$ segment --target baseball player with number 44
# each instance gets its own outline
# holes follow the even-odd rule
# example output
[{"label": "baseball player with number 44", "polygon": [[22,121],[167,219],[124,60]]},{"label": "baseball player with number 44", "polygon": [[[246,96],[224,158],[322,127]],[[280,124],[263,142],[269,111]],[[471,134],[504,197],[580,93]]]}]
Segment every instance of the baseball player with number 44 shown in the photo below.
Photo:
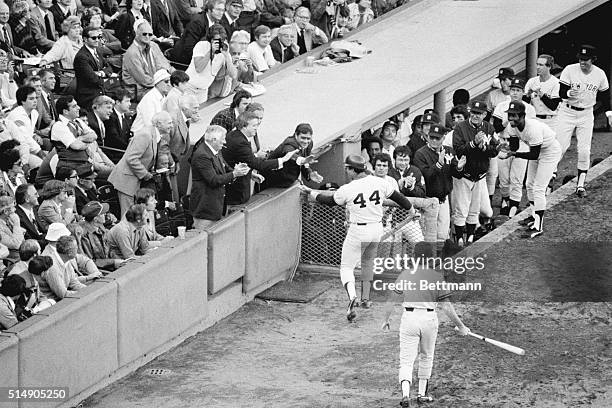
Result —
[{"label": "baseball player with number 44", "polygon": [[383,234],[382,220],[384,212],[383,203],[388,198],[394,201],[401,207],[410,211],[409,216],[415,217],[417,214],[409,200],[403,195],[392,187],[385,179],[371,175],[366,170],[366,161],[361,155],[348,155],[345,160],[345,173],[351,181],[341,187],[331,195],[327,192],[318,191],[302,186],[302,190],[308,192],[311,200],[331,206],[336,205],[346,206],[349,213],[348,220],[349,225],[346,237],[343,244],[341,258],[340,277],[349,299],[347,318],[351,323],[356,317],[355,308],[357,304],[357,298],[355,284],[354,269],[362,258],[361,278],[362,282],[361,303],[362,307],[367,308],[371,307],[370,294],[373,277],[373,261],[378,249],[378,244]]}]

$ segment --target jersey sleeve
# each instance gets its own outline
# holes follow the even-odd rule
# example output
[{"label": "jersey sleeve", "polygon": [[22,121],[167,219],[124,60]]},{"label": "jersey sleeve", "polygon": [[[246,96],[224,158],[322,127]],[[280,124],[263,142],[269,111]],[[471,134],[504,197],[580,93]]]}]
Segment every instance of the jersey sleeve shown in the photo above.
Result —
[{"label": "jersey sleeve", "polygon": [[502,122],[504,121],[504,117],[503,106],[507,105],[503,103],[499,103],[495,108],[492,115],[494,117],[496,117],[502,120]]},{"label": "jersey sleeve", "polygon": [[335,202],[339,205],[344,205],[347,203],[348,199],[348,185],[349,184],[341,186],[338,190],[336,190],[333,196]]},{"label": "jersey sleeve", "polygon": [[599,87],[598,92],[603,92],[609,89],[609,83],[607,78],[603,70],[601,72],[602,75],[602,79]]},{"label": "jersey sleeve", "polygon": [[560,78],[560,83],[569,86],[571,85],[571,76],[569,67],[565,67],[562,72]]},{"label": "jersey sleeve", "polygon": [[524,89],[524,94],[528,96],[532,96],[529,94],[531,90],[532,92],[533,83],[535,82],[535,78],[530,78],[527,82]]},{"label": "jersey sleeve", "polygon": [[543,143],[543,136],[544,128],[541,126],[533,126],[530,130],[528,138],[527,143],[530,147],[532,146],[536,146],[544,144]]},{"label": "jersey sleeve", "polygon": [[[381,183],[381,189],[383,193],[385,198],[388,198],[396,191],[392,183],[388,182],[384,179],[380,179],[384,181],[384,183]],[[398,185],[397,191],[399,191],[399,187]],[[397,185],[397,181],[395,184]]]}]

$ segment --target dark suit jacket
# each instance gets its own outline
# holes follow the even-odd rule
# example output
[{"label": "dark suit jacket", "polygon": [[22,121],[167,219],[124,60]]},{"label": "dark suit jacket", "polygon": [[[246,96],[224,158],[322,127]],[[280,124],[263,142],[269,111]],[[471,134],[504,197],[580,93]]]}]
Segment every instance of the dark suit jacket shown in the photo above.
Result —
[{"label": "dark suit jacket", "polygon": [[172,27],[174,34],[178,37],[182,36],[183,26],[177,12],[173,0],[165,0],[168,7],[168,15],[160,0],[151,0],[151,16],[153,32],[158,37],[170,37],[170,27]]},{"label": "dark suit jacket", "polygon": [[38,241],[44,239],[44,235],[41,228],[38,224],[37,217],[37,208],[34,209],[34,215],[36,220],[36,224],[32,222],[18,204],[16,207],[16,212],[19,217],[21,227],[25,229],[24,239],[33,239]]},{"label": "dark suit jacket", "polygon": [[88,202],[93,201],[99,201],[95,190],[90,189],[85,191],[85,195],[79,188],[75,188],[75,200],[78,214],[80,214],[82,209]]},{"label": "dark suit jacket", "polygon": [[[96,133],[97,137],[97,142],[99,146],[105,146],[105,140],[102,139],[102,136],[98,120],[93,110],[92,110],[87,113],[87,116],[88,126]],[[106,133],[106,129],[105,127],[105,131]]]},{"label": "dark suit jacket", "polygon": [[204,11],[194,16],[185,28],[185,30],[182,36],[175,44],[170,53],[172,60],[180,63],[187,64],[191,62],[194,47],[201,39],[205,38],[209,28],[208,17]]},{"label": "dark suit jacket", "polygon": [[284,54],[282,51],[282,47],[278,38],[278,36],[271,41],[270,45],[275,60],[276,60],[282,63],[286,62],[298,56],[299,56],[299,50],[296,54],[291,48],[292,47],[288,47],[284,50]]},{"label": "dark suit jacket", "polygon": [[[222,151],[223,156],[228,165],[233,168],[235,164],[242,162],[246,163],[251,169],[255,169],[261,172],[278,169],[278,159],[265,160],[255,157],[252,150],[251,144],[245,135],[238,129],[228,133],[226,140],[226,144]],[[250,180],[250,174],[237,178],[228,189],[226,199],[227,203],[232,205],[245,203],[249,200],[251,195]]]},{"label": "dark suit jacket", "polygon": [[[36,108],[39,113],[39,117],[38,122],[36,125],[37,130],[48,128],[53,120],[57,120],[57,118],[54,118],[52,113],[50,109],[49,102],[45,99],[44,101],[42,96],[37,99],[37,108]],[[52,100],[54,99],[53,95],[50,95]]]},{"label": "dark suit jacket", "polygon": [[[135,37],[135,32],[133,28],[135,20],[134,16],[129,10],[118,17],[115,26],[115,36],[121,41],[121,45],[123,49],[127,50],[132,43]],[[143,12],[142,13],[145,19],[151,22],[149,15]]]},{"label": "dark suit jacket", "polygon": [[[266,188],[277,187],[285,188],[291,186],[298,178],[301,173],[304,180],[309,180],[310,176],[310,172],[309,168],[297,165],[296,160],[290,160],[284,164],[282,169],[278,170],[266,171],[261,174],[265,177],[264,184],[262,190]],[[294,136],[286,138],[269,156],[269,159],[275,159],[280,158],[290,151],[299,150],[299,156],[306,157],[311,154],[313,146],[312,140],[306,148],[301,147]]]},{"label": "dark suit jacket", "polygon": [[[55,26],[55,30],[57,34],[63,33],[62,29],[61,28],[61,24],[68,15],[65,15],[57,3],[54,3],[49,9],[49,11],[53,14]],[[69,12],[70,16],[71,15],[73,14]]]},{"label": "dark suit jacket", "polygon": [[211,150],[202,139],[195,146],[190,160],[192,173],[192,188],[190,200],[190,207],[191,213],[194,218],[211,220],[219,220],[224,215],[225,209],[224,201],[225,195],[225,185],[232,182],[233,178],[232,170],[228,167],[220,153],[215,157]]},{"label": "dark suit jacket", "polygon": [[74,66],[77,86],[76,84],[77,93],[76,98],[80,107],[84,109],[89,109],[93,100],[98,96],[104,94],[104,82],[103,78],[97,75],[94,71],[106,71],[108,75],[111,72],[103,57],[99,54],[99,60],[98,62],[87,48],[84,45],[77,53],[74,60]]},{"label": "dark suit jacket", "polygon": [[237,30],[237,24],[238,24],[237,20],[232,24],[230,24],[225,13],[224,14],[220,21],[219,20],[219,24],[223,26],[227,34],[228,41],[228,43],[231,38],[234,31]]},{"label": "dark suit jacket", "polygon": [[[129,142],[130,136],[131,121],[128,116],[124,116],[123,126],[121,126],[118,116],[114,109],[113,110],[108,120],[104,122],[105,126],[106,134],[104,147],[109,147],[122,150],[126,150]],[[109,158],[115,163],[119,161],[123,155],[123,153],[103,149]]]}]

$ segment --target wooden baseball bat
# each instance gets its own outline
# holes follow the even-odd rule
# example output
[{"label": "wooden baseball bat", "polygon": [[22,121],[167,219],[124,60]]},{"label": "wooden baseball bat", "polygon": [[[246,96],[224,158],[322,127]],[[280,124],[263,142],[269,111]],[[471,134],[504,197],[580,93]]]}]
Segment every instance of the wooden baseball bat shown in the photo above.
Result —
[{"label": "wooden baseball bat", "polygon": [[[525,350],[521,348],[502,342],[497,340],[491,339],[475,333],[469,331],[468,335],[503,349],[518,355],[525,355]],[[456,326],[454,330],[459,330]]]}]

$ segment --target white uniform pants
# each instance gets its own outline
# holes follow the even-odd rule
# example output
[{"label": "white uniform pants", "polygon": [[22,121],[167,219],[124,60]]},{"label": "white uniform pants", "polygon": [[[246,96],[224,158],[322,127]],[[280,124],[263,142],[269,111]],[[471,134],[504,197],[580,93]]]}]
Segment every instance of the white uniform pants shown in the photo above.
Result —
[{"label": "white uniform pants", "polygon": [[498,161],[500,191],[503,198],[504,197],[508,197],[512,200],[520,202],[522,197],[523,183],[525,176],[528,161],[524,159],[513,157],[505,159],[500,159],[496,158],[493,160]]},{"label": "white uniform pants", "polygon": [[480,193],[481,197],[480,202],[480,215],[487,218],[493,218],[493,212],[490,199],[488,194],[487,185],[487,180],[484,178],[479,181],[480,185]]},{"label": "white uniform pants", "polygon": [[361,279],[365,281],[372,280],[373,274],[373,259],[377,256],[378,245],[383,233],[383,228],[382,223],[369,223],[365,225],[350,224],[342,249],[340,271],[340,275],[343,286],[348,282],[355,282],[354,269],[363,257]]},{"label": "white uniform pants", "polygon": [[538,118],[536,119],[544,123],[554,130],[556,129],[557,120],[557,116],[556,115],[551,118]]},{"label": "white uniform pants", "polygon": [[412,381],[413,368],[415,360],[418,355],[418,379],[429,379],[432,371],[435,347],[438,330],[438,320],[436,312],[428,312],[424,309],[416,309],[412,312],[404,311],[399,328],[400,352],[399,382],[406,381]]},{"label": "white uniform pants", "polygon": [[445,201],[439,205],[439,209],[437,221],[437,242],[443,242],[449,239],[450,221],[450,214],[449,197],[447,197]]},{"label": "white uniform pants", "polygon": [[528,200],[534,202],[534,211],[546,210],[546,199],[545,195],[546,189],[561,157],[561,147],[557,140],[555,143],[545,149],[541,150],[538,160],[533,160],[529,161],[527,173],[527,192]]},{"label": "white uniform pants", "polygon": [[464,178],[458,179],[453,177],[453,186],[452,195],[454,211],[453,212],[453,224],[459,226],[465,226],[466,223],[473,224],[477,224],[482,200],[481,197],[482,192],[481,186],[485,186],[486,180],[484,179],[475,182]]},{"label": "white uniform pants", "polygon": [[498,163],[495,157],[490,160],[489,168],[487,172],[486,179],[486,183],[487,191],[489,196],[494,195],[496,183],[498,176],[499,171],[498,167]]},{"label": "white uniform pants", "polygon": [[576,129],[578,159],[577,166],[578,170],[588,170],[590,166],[590,153],[594,122],[593,108],[586,109],[583,111],[576,111],[569,108],[562,102],[558,112],[556,128],[556,135],[561,147],[561,158],[565,154],[571,143],[571,136]]}]

